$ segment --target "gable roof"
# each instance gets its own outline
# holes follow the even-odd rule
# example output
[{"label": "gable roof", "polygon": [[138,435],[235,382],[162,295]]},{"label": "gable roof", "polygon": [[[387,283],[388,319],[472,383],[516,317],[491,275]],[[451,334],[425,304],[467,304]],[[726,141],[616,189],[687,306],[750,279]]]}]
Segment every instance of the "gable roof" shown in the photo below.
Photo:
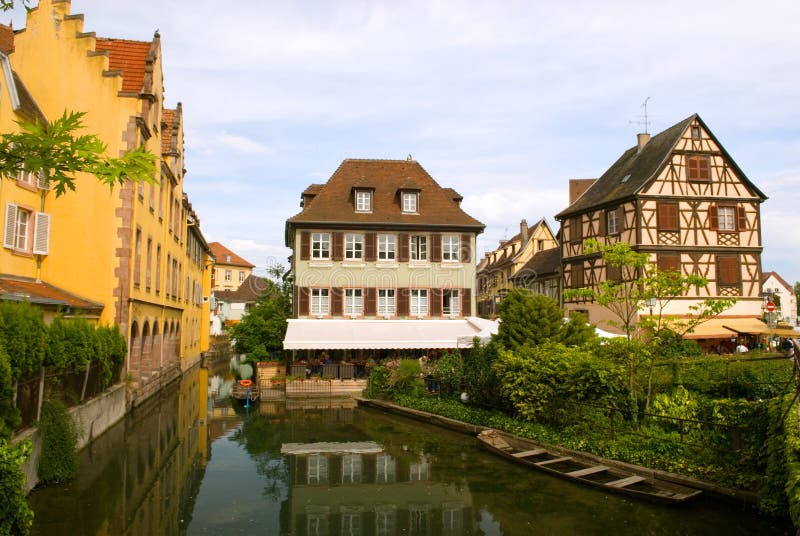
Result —
[{"label": "gable roof", "polygon": [[[220,243],[218,242],[210,242],[208,246],[216,260],[216,264],[223,265],[242,266],[240,267],[254,268],[255,266],[232,251]],[[226,261],[227,256],[230,256],[231,261]]]},{"label": "gable roof", "polygon": [[539,276],[555,275],[560,272],[561,266],[560,247],[556,247],[538,252],[510,279],[529,278]]},{"label": "gable roof", "polygon": [[777,272],[773,271],[767,271],[762,273],[761,284],[765,283],[768,278],[772,276],[783,286],[791,293],[794,293],[794,287],[784,280]]},{"label": "gable roof", "polygon": [[249,303],[257,301],[260,297],[273,289],[273,285],[268,279],[250,274],[236,290],[230,290],[214,291],[215,299],[228,303]]},{"label": "gable roof", "polygon": [[680,138],[693,121],[697,120],[720,149],[724,157],[729,161],[744,184],[753,190],[762,200],[767,198],[758,188],[753,185],[698,115],[692,115],[652,137],[639,152],[638,146],[631,147],[593,184],[573,203],[555,217],[560,220],[572,215],[588,210],[597,206],[608,204],[630,198],[642,190],[656,176],[666,163]]},{"label": "gable roof", "polygon": [[97,37],[96,42],[96,51],[107,51],[109,55],[109,71],[120,71],[122,75],[122,91],[138,93],[144,91],[145,68],[148,56],[153,42]]},{"label": "gable roof", "polygon": [[[496,270],[510,265],[523,254],[526,245],[534,236],[537,230],[541,227],[545,227],[554,238],[556,237],[545,218],[541,218],[537,223],[532,226],[528,226],[528,242],[522,244],[521,241],[521,233],[518,233],[509,239],[500,241],[500,245],[494,250],[486,254],[490,256],[495,251],[503,250],[497,257],[496,262],[490,262],[489,257],[485,256],[483,258],[487,261],[478,268],[478,272],[483,272],[489,270]],[[505,248],[507,245],[515,241],[520,243],[520,249],[512,255],[506,255]]]},{"label": "gable roof", "polygon": [[[455,198],[459,197],[455,190],[442,188],[417,161],[409,160],[399,160],[345,159],[329,179],[304,206],[301,212],[287,220],[287,228],[294,224],[330,223],[349,224],[391,224],[396,225],[464,227],[482,231],[485,225],[464,212]],[[355,213],[352,193],[354,186],[373,190],[372,211],[368,213]],[[399,190],[419,190],[418,214],[406,214],[401,211]],[[304,193],[314,192],[317,188],[312,184]]]}]

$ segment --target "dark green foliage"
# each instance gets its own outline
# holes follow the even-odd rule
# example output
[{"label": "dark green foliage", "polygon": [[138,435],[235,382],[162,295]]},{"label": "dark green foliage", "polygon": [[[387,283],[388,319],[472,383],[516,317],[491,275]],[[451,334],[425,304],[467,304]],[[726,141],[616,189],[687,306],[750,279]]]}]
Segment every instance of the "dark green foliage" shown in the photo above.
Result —
[{"label": "dark green foliage", "polygon": [[78,438],[76,426],[65,405],[57,400],[48,400],[43,404],[41,418],[38,425],[42,438],[42,450],[38,468],[38,476],[41,481],[47,483],[63,482],[72,479],[76,475],[78,462],[77,451],[77,442]]},{"label": "dark green foliage", "polygon": [[13,391],[10,365],[8,356],[2,346],[0,346],[0,439],[4,439],[9,438],[11,434],[16,428],[20,420],[19,412],[13,402]]},{"label": "dark green foliage", "polygon": [[271,280],[267,280],[267,286],[257,304],[245,314],[241,321],[230,328],[230,338],[235,341],[234,348],[236,352],[248,355],[248,359],[253,361],[266,359],[271,353],[281,351],[287,327],[287,320],[291,315],[291,309],[290,286],[281,279],[285,270],[280,266],[274,266],[268,269]]},{"label": "dark green foliage", "polygon": [[373,368],[368,379],[365,395],[369,398],[390,398],[401,395],[423,396],[425,392],[424,383],[421,378],[421,369],[419,363],[416,359],[402,359],[397,366],[390,367],[386,366],[377,366]]},{"label": "dark green foliage", "polygon": [[41,309],[26,302],[12,302],[0,301],[0,342],[4,347],[11,360],[12,378],[15,380],[38,371],[41,367],[44,358],[47,341],[47,330]]},{"label": "dark green foliage", "polygon": [[679,334],[667,329],[662,329],[656,336],[651,346],[658,357],[667,358],[696,358],[704,355],[701,347],[696,341],[689,339],[685,339]]},{"label": "dark green foliage", "polygon": [[[777,398],[770,402],[768,419],[769,425],[769,432],[766,444],[767,468],[766,472],[767,478],[762,493],[759,504],[760,509],[767,513],[774,513],[785,512],[789,507],[786,493],[787,483],[789,476],[787,462],[790,458],[796,464],[798,454],[796,441],[797,437],[797,421],[795,417],[790,421],[784,421],[783,418],[792,401],[792,397],[788,395],[785,397]],[[787,422],[794,422],[795,430],[789,432],[786,428]],[[787,434],[793,439],[791,447],[787,453]]]},{"label": "dark green foliage", "polygon": [[508,294],[500,304],[499,313],[501,320],[497,340],[503,347],[513,350],[526,345],[533,346],[552,340],[558,340],[563,324],[563,314],[557,303],[552,299],[543,295],[533,294],[525,289],[515,289]]},{"label": "dark green foliage", "polygon": [[560,342],[566,346],[582,346],[596,342],[598,338],[593,325],[589,324],[588,318],[585,314],[577,312],[572,312],[569,316],[568,320],[561,328],[558,335],[554,340]]},{"label": "dark green foliage", "polygon": [[391,394],[389,383],[391,372],[386,366],[374,366],[367,380],[367,385],[364,393],[367,398],[389,398]]},{"label": "dark green foliage", "polygon": [[27,502],[24,487],[25,477],[20,466],[30,457],[31,446],[29,441],[24,441],[16,445],[11,445],[4,439],[0,438],[0,536],[20,536],[28,534],[33,521],[33,513]]},{"label": "dark green foliage", "polygon": [[461,393],[464,381],[464,363],[462,358],[458,352],[448,352],[441,357],[433,366],[433,375],[437,382],[441,394],[446,396]]},{"label": "dark green foliage", "polygon": [[47,348],[45,353],[44,366],[51,368],[56,372],[64,371],[69,365],[78,370],[85,370],[88,362],[97,357],[98,341],[94,326],[84,319],[79,318],[66,320],[59,316],[54,319],[48,329],[48,339]]},{"label": "dark green foliage", "polygon": [[512,411],[513,407],[508,399],[501,394],[500,381],[492,365],[498,359],[498,344],[493,340],[484,346],[476,337],[473,341],[473,348],[464,356],[464,386],[471,404],[486,408]]},{"label": "dark green foliage", "polygon": [[114,375],[118,374],[127,354],[127,344],[125,338],[117,325],[98,327],[95,332],[96,338],[97,358],[101,364],[100,374],[103,387],[107,386],[115,380]]}]

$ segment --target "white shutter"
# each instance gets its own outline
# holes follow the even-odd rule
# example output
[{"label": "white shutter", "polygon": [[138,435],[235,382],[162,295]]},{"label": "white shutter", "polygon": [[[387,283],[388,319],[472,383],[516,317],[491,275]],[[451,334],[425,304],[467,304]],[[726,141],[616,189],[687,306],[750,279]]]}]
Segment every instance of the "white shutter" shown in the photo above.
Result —
[{"label": "white shutter", "polygon": [[49,241],[50,219],[50,215],[42,212],[36,212],[33,252],[34,254],[43,255],[47,255],[49,252]]},{"label": "white shutter", "polygon": [[40,171],[36,173],[37,181],[37,187],[42,190],[50,190],[50,184],[44,173],[40,169]]},{"label": "white shutter", "polygon": [[17,205],[11,203],[7,203],[3,245],[4,247],[13,249],[15,247],[16,219],[17,209]]}]

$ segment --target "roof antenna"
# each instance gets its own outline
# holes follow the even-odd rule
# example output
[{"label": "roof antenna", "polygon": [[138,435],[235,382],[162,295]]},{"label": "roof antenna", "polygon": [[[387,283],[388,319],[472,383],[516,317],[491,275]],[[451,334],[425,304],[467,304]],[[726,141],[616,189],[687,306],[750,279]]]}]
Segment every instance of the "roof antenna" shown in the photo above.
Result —
[{"label": "roof antenna", "polygon": [[413,161],[412,155],[409,153],[407,157],[407,161]]},{"label": "roof antenna", "polygon": [[629,124],[635,124],[642,125],[644,128],[643,134],[648,134],[649,121],[648,119],[647,104],[650,99],[649,95],[645,100],[640,107],[643,111],[642,116],[640,116],[644,119],[637,121],[629,121]]}]

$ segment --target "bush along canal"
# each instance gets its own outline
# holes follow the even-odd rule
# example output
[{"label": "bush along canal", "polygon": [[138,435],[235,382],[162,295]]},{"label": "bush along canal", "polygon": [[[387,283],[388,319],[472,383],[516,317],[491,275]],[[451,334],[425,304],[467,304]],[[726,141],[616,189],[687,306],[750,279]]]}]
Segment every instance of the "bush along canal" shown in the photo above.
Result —
[{"label": "bush along canal", "polygon": [[756,516],[751,510],[704,497],[678,506],[652,504],[582,486],[530,470],[484,451],[473,437],[375,409],[358,407],[353,399],[310,399],[262,402],[247,411],[217,396],[226,380],[199,370],[136,410],[80,454],[78,477],[68,484],[37,489],[29,496],[36,515],[33,534],[146,534],[425,535],[604,534],[794,534],[794,528],[788,522]]}]

